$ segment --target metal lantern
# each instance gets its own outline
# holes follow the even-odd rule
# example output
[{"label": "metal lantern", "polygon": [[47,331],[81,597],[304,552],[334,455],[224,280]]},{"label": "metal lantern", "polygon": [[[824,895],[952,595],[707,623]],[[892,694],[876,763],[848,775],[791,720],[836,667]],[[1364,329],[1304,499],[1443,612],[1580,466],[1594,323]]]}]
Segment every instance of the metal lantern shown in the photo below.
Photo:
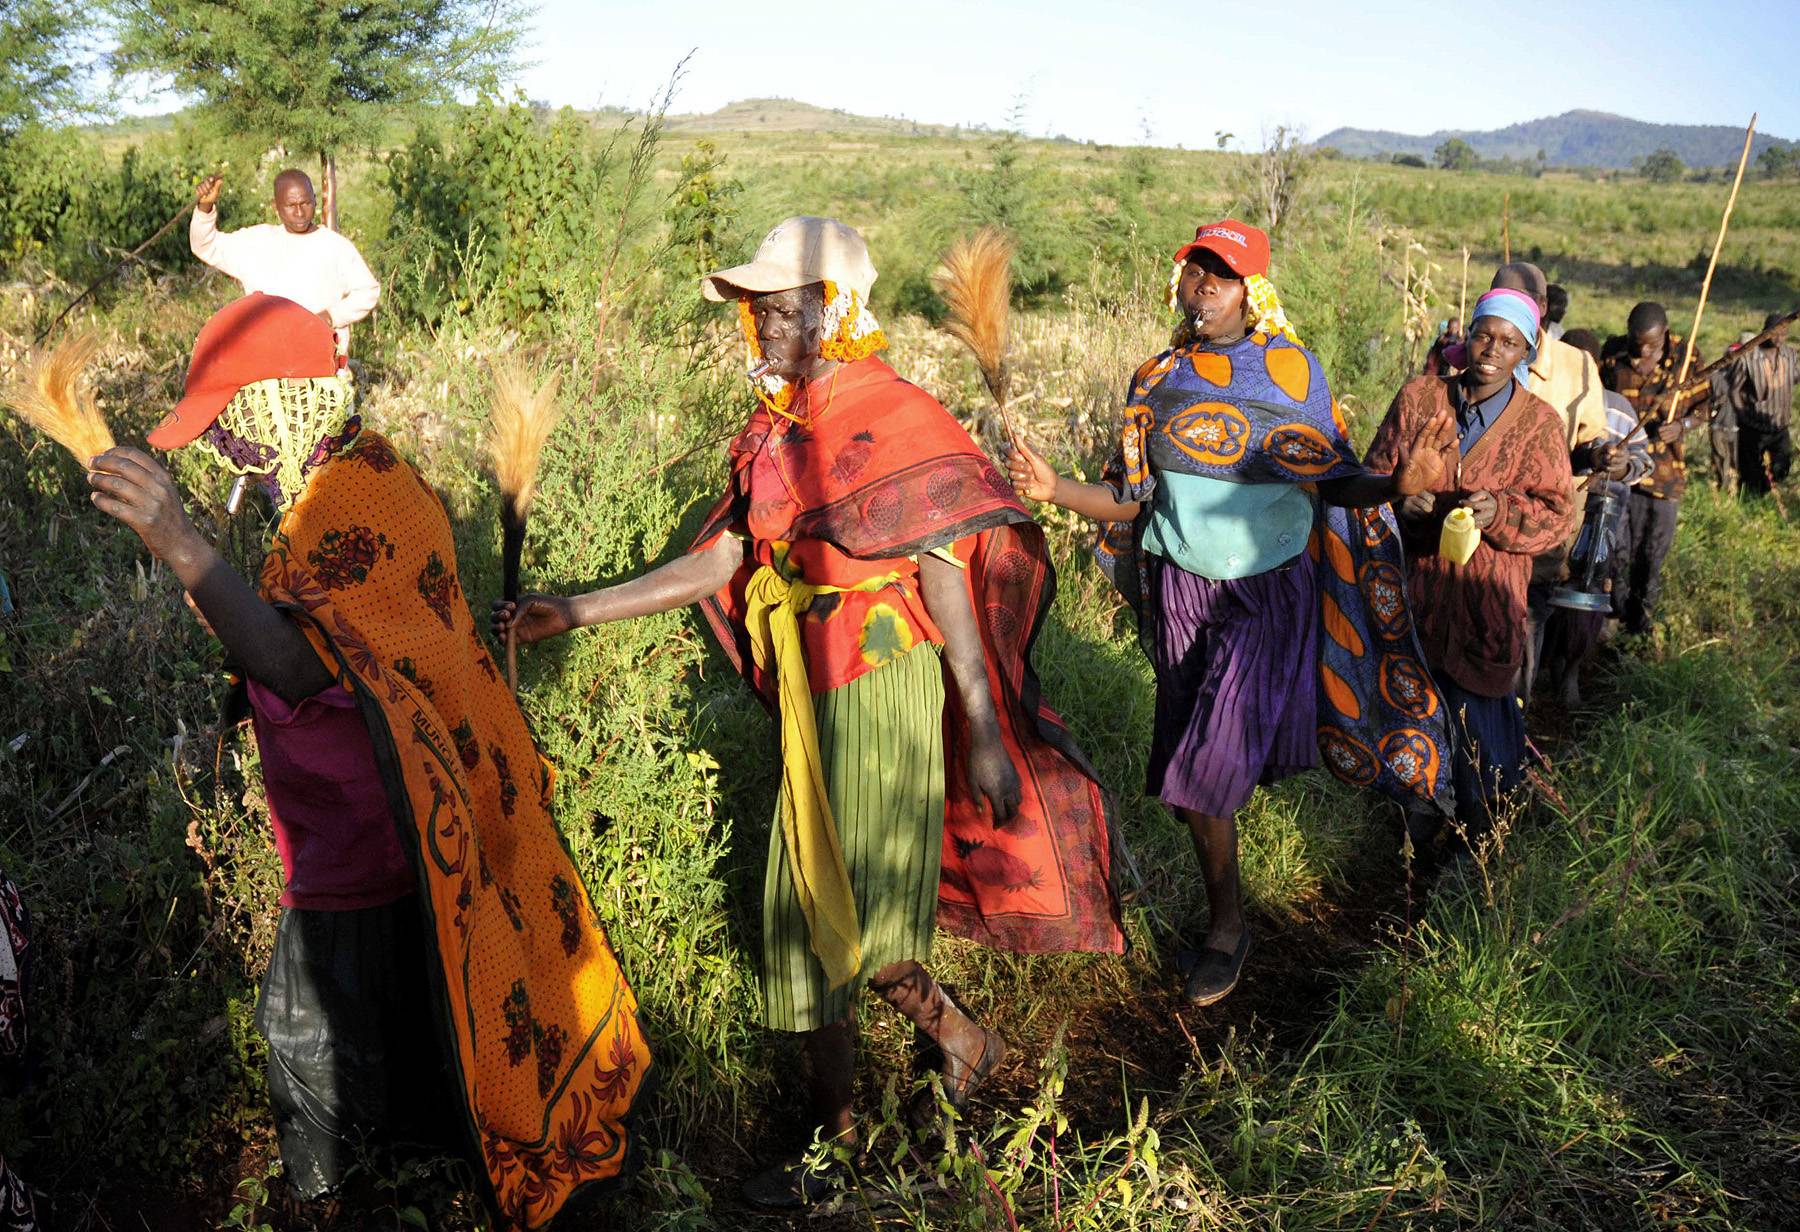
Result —
[{"label": "metal lantern", "polygon": [[1568,581],[1552,591],[1548,601],[1553,606],[1582,611],[1599,612],[1610,611],[1615,552],[1619,526],[1625,507],[1621,486],[1607,480],[1594,485],[1588,496],[1585,520],[1570,555]]}]

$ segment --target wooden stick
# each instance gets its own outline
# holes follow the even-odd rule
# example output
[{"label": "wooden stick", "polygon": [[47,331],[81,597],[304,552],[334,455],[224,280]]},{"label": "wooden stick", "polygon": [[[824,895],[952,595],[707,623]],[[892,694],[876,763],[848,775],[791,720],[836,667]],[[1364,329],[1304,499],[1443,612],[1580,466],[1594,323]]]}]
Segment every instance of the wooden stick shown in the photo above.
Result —
[{"label": "wooden stick", "polygon": [[1503,195],[1503,263],[1510,264],[1510,190]]},{"label": "wooden stick", "polygon": [[117,274],[128,263],[139,258],[141,254],[161,239],[184,217],[195,207],[191,200],[148,239],[129,252],[109,269],[102,277],[91,284],[69,303],[53,321],[33,339],[33,347],[40,345],[62,322],[72,310],[86,300],[89,296]]},{"label": "wooden stick", "polygon": [[1417,358],[1412,336],[1414,320],[1412,316],[1413,307],[1411,303],[1411,243],[1407,242],[1404,251],[1403,277],[1401,286],[1403,319],[1406,326],[1407,348],[1407,370],[1410,371],[1417,366]]},{"label": "wooden stick", "polygon": [[1732,188],[1721,221],[1703,281],[1695,314],[1694,324],[1687,341],[1678,374],[1673,384],[1675,392],[1668,412],[1673,417],[1678,410],[1681,399],[1686,393],[1687,374],[1696,348],[1712,281],[1747,164],[1753,141],[1757,117],[1754,112],[1747,129]]},{"label": "wooden stick", "polygon": [[1721,368],[1735,361],[1773,335],[1776,331],[1800,318],[1800,308],[1796,308],[1782,316],[1774,323],[1741,344],[1735,349],[1690,375],[1684,386],[1684,395]]},{"label": "wooden stick", "polygon": [[1461,287],[1459,295],[1459,311],[1457,320],[1460,326],[1466,323],[1466,305],[1467,277],[1470,255],[1469,250],[1465,244],[1462,248],[1462,260]]},{"label": "wooden stick", "polygon": [[1020,452],[1020,439],[1008,412],[1005,400],[997,400],[996,404],[1002,419],[1004,429],[1014,450]]}]

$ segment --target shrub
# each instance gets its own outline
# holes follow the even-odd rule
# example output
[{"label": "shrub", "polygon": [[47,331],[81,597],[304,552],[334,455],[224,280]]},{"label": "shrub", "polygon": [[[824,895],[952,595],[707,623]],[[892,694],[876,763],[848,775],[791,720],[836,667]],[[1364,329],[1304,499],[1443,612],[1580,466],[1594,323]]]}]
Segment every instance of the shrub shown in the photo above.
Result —
[{"label": "shrub", "polygon": [[[231,173],[233,166],[254,167],[255,161],[243,145],[221,147],[204,142],[196,130],[184,126],[174,133],[127,147],[115,160],[94,142],[72,140],[69,131],[28,128],[0,145],[0,198],[7,206],[0,214],[0,269],[33,259],[68,281],[86,281],[105,271],[190,201],[196,184],[207,174],[223,169],[228,174],[221,204],[227,213],[238,213],[264,192],[252,176]],[[145,268],[168,267],[183,260],[188,250],[185,230],[178,225],[140,257]]]},{"label": "shrub", "polygon": [[389,297],[389,309],[423,322],[437,323],[450,313],[467,313],[478,300],[489,300],[501,318],[516,329],[546,319],[592,282],[596,214],[609,163],[586,124],[567,108],[547,122],[522,97],[504,104],[488,99],[463,111],[460,125],[450,136],[428,126],[387,159],[387,188],[392,197],[390,251],[400,274]]},{"label": "shrub", "polygon": [[1477,161],[1476,152],[1470,144],[1461,138],[1450,138],[1435,148],[1433,156],[1439,168],[1447,170],[1466,171],[1474,168]]},{"label": "shrub", "polygon": [[1685,166],[1681,159],[1672,151],[1666,148],[1660,148],[1639,161],[1638,169],[1644,177],[1656,183],[1669,183],[1678,182],[1685,173]]}]

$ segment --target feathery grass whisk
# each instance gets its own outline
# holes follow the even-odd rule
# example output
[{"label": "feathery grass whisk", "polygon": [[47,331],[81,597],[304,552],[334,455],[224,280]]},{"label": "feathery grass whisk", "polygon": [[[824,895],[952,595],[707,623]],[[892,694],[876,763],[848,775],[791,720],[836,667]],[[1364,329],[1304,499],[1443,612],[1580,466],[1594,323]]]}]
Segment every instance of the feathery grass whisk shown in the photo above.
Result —
[{"label": "feathery grass whisk", "polygon": [[[511,357],[494,365],[492,375],[492,405],[487,448],[501,498],[503,597],[510,601],[518,599],[520,565],[526,523],[534,498],[542,447],[560,415],[555,402],[561,376],[552,374],[542,385],[534,386],[520,360]],[[509,630],[506,647],[508,686],[517,692],[517,637]]]},{"label": "feathery grass whisk", "polygon": [[933,275],[933,283],[950,312],[942,328],[969,348],[977,361],[985,383],[996,404],[1009,439],[1016,448],[1020,441],[1007,409],[1010,373],[1007,357],[1008,322],[1012,284],[1011,264],[1015,249],[1012,241],[995,227],[985,227],[951,245]]},{"label": "feathery grass whisk", "polygon": [[47,352],[39,354],[21,379],[12,384],[4,393],[4,402],[17,411],[23,420],[68,450],[85,469],[95,456],[113,447],[114,439],[92,393],[82,379],[98,348],[97,338],[88,332],[71,335]]}]

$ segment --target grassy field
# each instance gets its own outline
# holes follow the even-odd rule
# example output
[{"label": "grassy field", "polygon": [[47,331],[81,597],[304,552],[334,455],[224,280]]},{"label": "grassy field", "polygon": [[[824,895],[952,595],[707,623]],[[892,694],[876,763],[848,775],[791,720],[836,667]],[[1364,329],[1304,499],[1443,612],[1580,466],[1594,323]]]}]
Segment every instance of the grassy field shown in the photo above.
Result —
[{"label": "grassy field", "polygon": [[[1037,657],[1047,693],[1117,791],[1138,875],[1129,887],[1130,955],[1020,958],[943,939],[937,960],[962,997],[1012,1039],[1012,1058],[949,1153],[905,1152],[881,1113],[905,1068],[911,1035],[873,1006],[860,1082],[882,1168],[832,1216],[791,1226],[941,1229],[1791,1228],[1791,1179],[1800,1163],[1800,948],[1792,922],[1800,859],[1800,535],[1784,506],[1723,501],[1697,482],[1684,509],[1659,630],[1606,653],[1580,713],[1536,712],[1544,784],[1469,878],[1427,894],[1409,883],[1388,809],[1315,773],[1260,794],[1242,820],[1256,942],[1241,990],[1212,1011],[1185,1008],[1168,955],[1203,922],[1203,896],[1184,831],[1140,792],[1152,701],[1149,671],[1074,522],[1048,513],[1062,589]],[[470,601],[498,589],[495,496],[471,445],[485,416],[485,359],[513,349],[564,375],[566,422],[551,443],[526,555],[528,585],[569,591],[628,576],[681,548],[722,477],[717,439],[745,409],[734,343],[691,286],[698,263],[733,260],[788,212],[838,213],[870,235],[894,365],[961,413],[979,408],[974,367],[933,325],[927,274],[943,242],[976,221],[1007,221],[1022,242],[1016,378],[1035,434],[1067,465],[1091,469],[1108,446],[1125,375],[1168,334],[1160,302],[1168,249],[1244,197],[1247,160],[1229,155],[863,133],[709,133],[710,156],[677,129],[649,142],[634,181],[629,133],[604,160],[605,131],[546,179],[535,136],[468,208],[497,221],[480,245],[428,250],[462,145],[450,126],[440,177],[409,199],[380,160],[347,167],[344,223],[391,287],[384,309],[357,337],[368,417],[418,458],[451,507]],[[0,457],[0,562],[19,609],[0,626],[0,863],[22,883],[40,929],[34,1062],[0,1105],[0,1150],[38,1187],[49,1226],[74,1229],[256,1226],[275,1171],[253,1011],[280,885],[251,741],[218,731],[219,656],[133,538],[92,513],[76,467],[6,418]],[[644,1169],[633,1187],[573,1226],[678,1229],[790,1226],[744,1210],[734,1188],[792,1132],[791,1057],[756,1027],[756,908],[773,798],[767,718],[725,667],[693,613],[682,612],[524,654],[525,706],[560,777],[557,814],[646,1010],[664,1081],[643,1122]],[[1406,372],[1408,341],[1455,309],[1464,243],[1476,289],[1497,259],[1506,194],[1513,247],[1572,290],[1569,325],[1615,331],[1637,298],[1660,298],[1684,333],[1726,186],[1463,175],[1329,161],[1314,165],[1278,242],[1276,280],[1365,437]],[[96,385],[121,437],[140,437],[176,395],[193,333],[234,287],[172,259],[123,278],[80,323],[102,334]],[[1740,201],[1702,341],[1708,354],[1770,310],[1800,302],[1800,201],[1789,185],[1750,183]],[[477,1224],[459,1166],[437,1160],[379,1180],[380,1227]],[[79,286],[74,272],[25,256],[0,303],[0,366]],[[198,465],[177,459],[197,516],[213,524],[223,494]],[[508,222],[548,246],[551,262],[504,244]],[[252,191],[226,223],[253,220]]]}]

